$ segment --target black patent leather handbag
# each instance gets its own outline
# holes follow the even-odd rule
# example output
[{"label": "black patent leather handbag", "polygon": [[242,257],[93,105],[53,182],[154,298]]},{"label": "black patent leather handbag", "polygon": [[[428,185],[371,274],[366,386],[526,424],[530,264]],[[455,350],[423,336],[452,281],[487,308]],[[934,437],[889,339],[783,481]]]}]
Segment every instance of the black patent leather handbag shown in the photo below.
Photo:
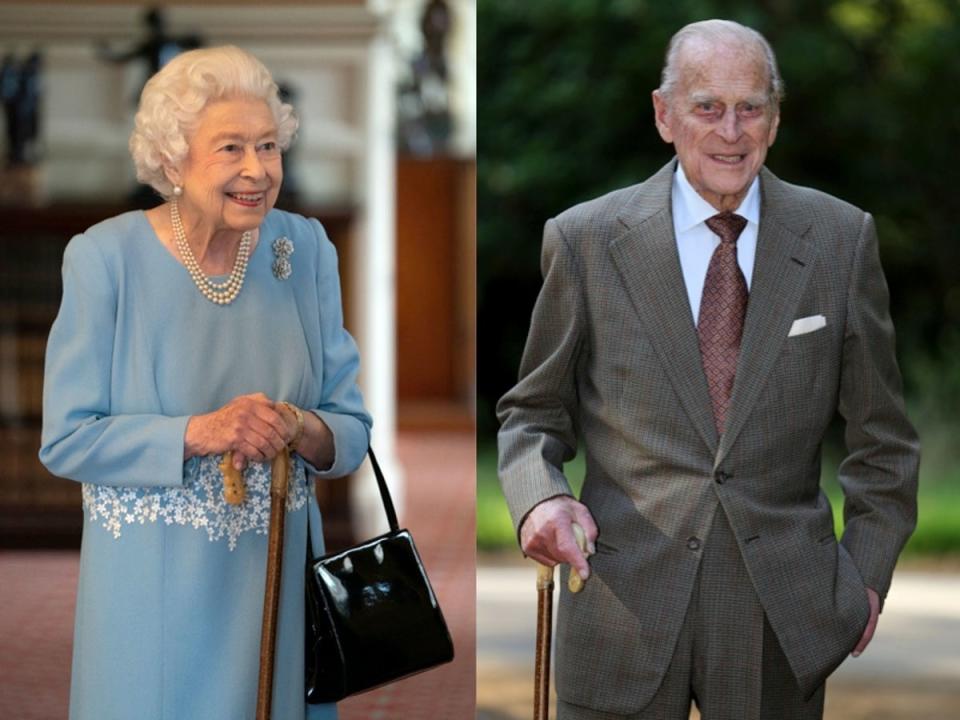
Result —
[{"label": "black patent leather handbag", "polygon": [[334,702],[451,661],[454,655],[452,640],[412,537],[408,530],[399,528],[391,496],[375,456],[371,448],[368,453],[378,484],[390,531],[353,547],[313,559],[309,538],[307,545],[305,683],[307,702],[313,704]]}]

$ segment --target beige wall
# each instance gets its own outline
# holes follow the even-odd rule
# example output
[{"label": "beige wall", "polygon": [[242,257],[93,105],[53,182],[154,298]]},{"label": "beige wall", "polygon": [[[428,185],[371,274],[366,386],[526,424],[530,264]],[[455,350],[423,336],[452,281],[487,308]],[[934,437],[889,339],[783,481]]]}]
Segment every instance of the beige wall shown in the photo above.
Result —
[{"label": "beige wall", "polygon": [[[44,55],[42,129],[45,151],[40,173],[40,200],[111,198],[135,182],[126,144],[133,123],[134,103],[147,71],[144,62],[131,62],[121,66],[102,61],[97,54],[97,42],[119,50],[133,47],[144,35],[142,5],[115,2],[92,4],[0,4],[0,50],[24,54],[38,46]],[[366,43],[382,21],[361,3],[272,6],[269,11],[237,2],[225,18],[223,7],[179,4],[166,9],[168,28],[173,36],[198,32],[210,44],[235,43],[253,52],[269,67],[278,81],[290,84],[298,93],[297,109],[303,122],[292,159],[308,204],[352,204],[358,202],[358,177],[363,161],[366,107],[362,93],[366,80]]]}]

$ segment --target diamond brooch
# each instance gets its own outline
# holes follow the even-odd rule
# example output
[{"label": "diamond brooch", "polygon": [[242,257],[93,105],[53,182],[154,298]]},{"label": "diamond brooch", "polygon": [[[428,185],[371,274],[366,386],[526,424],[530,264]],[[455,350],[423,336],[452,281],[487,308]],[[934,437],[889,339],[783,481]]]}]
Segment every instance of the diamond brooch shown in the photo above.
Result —
[{"label": "diamond brooch", "polygon": [[272,244],[272,247],[275,259],[272,265],[273,274],[280,280],[285,280],[289,278],[292,272],[292,266],[289,258],[294,253],[294,245],[286,236],[282,236],[275,239]]}]

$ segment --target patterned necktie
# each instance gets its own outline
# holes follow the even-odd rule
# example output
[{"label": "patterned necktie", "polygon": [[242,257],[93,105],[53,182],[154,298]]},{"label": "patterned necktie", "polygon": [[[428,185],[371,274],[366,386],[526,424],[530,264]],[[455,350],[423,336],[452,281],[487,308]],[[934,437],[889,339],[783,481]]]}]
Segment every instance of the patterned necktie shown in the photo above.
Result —
[{"label": "patterned necktie", "polygon": [[698,321],[699,347],[711,397],[718,434],[722,434],[733,387],[748,296],[746,282],[738,264],[736,243],[747,222],[744,217],[725,211],[706,220],[707,227],[722,239],[711,258],[704,285]]}]

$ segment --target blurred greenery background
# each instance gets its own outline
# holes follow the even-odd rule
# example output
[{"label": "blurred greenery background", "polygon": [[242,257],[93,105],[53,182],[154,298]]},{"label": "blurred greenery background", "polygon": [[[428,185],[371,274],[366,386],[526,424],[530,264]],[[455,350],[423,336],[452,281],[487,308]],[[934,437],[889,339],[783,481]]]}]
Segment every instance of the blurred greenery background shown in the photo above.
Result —
[{"label": "blurred greenery background", "polygon": [[[824,190],[870,211],[876,218],[897,333],[897,346],[909,409],[923,440],[920,524],[907,552],[929,554],[960,553],[960,227],[954,214],[960,187],[960,0],[768,0],[757,2],[690,0],[529,0],[517,3],[479,0],[478,341],[478,539],[481,549],[516,548],[514,534],[496,481],[495,402],[514,383],[539,282],[539,251],[543,223],[570,205],[646,179],[672,157],[672,148],[661,141],[654,128],[650,92],[658,85],[664,50],[671,35],[686,23],[716,16],[736,20],[763,32],[776,51],[786,86],[779,135],[766,163],[783,180]],[[841,495],[835,480],[835,467],[843,451],[839,426],[827,439],[824,484],[839,516]],[[569,473],[576,483],[584,471],[579,457]]]}]

